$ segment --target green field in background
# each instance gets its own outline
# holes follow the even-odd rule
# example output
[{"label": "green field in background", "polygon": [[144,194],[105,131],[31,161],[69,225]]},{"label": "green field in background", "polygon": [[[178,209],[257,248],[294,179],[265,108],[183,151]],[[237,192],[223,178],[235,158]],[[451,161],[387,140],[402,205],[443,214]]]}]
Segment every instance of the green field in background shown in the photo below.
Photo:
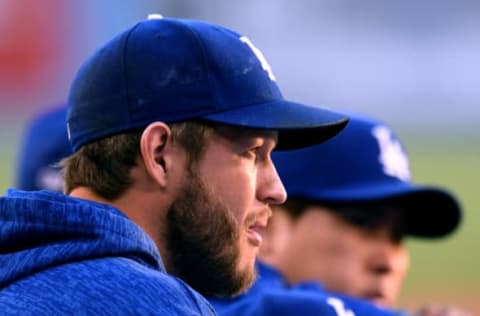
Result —
[{"label": "green field in background", "polygon": [[[479,249],[480,235],[480,191],[478,182],[480,178],[480,146],[475,140],[447,141],[442,144],[438,138],[435,142],[420,140],[412,136],[404,138],[409,154],[412,171],[416,182],[428,184],[438,184],[455,192],[461,201],[464,209],[464,219],[461,227],[452,237],[437,241],[429,241],[414,239],[408,240],[408,246],[411,251],[411,268],[404,288],[402,292],[402,303],[413,304],[422,300],[435,300],[438,296],[450,298],[449,302],[455,302],[459,296],[478,296],[480,305],[480,253]],[[4,146],[0,158],[0,188],[2,192],[10,185],[12,180],[15,146]]]},{"label": "green field in background", "polygon": [[461,202],[464,212],[463,220],[460,228],[453,236],[440,240],[430,240],[410,239],[407,244],[411,252],[411,268],[402,292],[402,301],[406,302],[428,300],[438,300],[438,294],[444,303],[456,303],[464,297],[472,297],[468,304],[473,304],[475,297],[480,307],[480,254],[479,250],[480,234],[480,191],[478,182],[480,174],[480,148],[478,140],[452,137],[448,140],[443,139],[444,143],[438,138],[434,141],[423,141],[412,138],[407,140],[410,162],[415,182],[440,185],[456,193]]}]

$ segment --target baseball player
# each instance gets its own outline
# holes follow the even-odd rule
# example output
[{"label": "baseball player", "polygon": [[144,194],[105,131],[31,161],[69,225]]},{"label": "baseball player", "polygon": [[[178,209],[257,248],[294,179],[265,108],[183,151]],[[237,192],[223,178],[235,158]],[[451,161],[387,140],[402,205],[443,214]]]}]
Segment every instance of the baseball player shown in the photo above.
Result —
[{"label": "baseball player", "polygon": [[273,158],[290,197],[285,205],[274,208],[276,214],[272,218],[260,257],[263,261],[277,267],[291,284],[307,280],[316,280],[329,290],[364,298],[385,306],[396,306],[401,286],[409,266],[409,257],[403,241],[408,236],[433,239],[447,236],[458,228],[461,217],[460,205],[454,195],[446,190],[435,186],[417,185],[412,183],[408,159],[400,142],[389,127],[376,120],[353,114],[349,125],[337,138],[319,146],[287,153],[280,153]]},{"label": "baseball player", "polygon": [[[49,167],[52,172],[50,177],[55,178],[61,178],[60,168],[51,168],[62,158],[67,156],[70,149],[70,145],[66,136],[65,119],[65,108],[60,107],[56,109],[49,110],[43,114],[36,116],[32,121],[30,131],[27,133],[26,142],[30,144],[30,150],[33,154],[27,155],[24,151],[24,154],[32,158],[27,161],[35,161],[36,168],[32,168],[32,164],[20,164],[24,168],[28,168],[30,172],[26,173],[22,168],[19,169],[20,173],[33,175],[36,174],[41,174],[41,170]],[[328,296],[329,293],[325,293],[325,301],[318,301],[318,294],[311,295],[305,292],[306,297],[312,297],[324,315],[337,315],[335,308],[345,307],[348,306],[344,299],[334,296]],[[34,141],[35,137],[39,138],[47,134],[51,136],[47,138],[42,138],[42,141]],[[23,177],[23,182],[33,182],[33,179]],[[40,189],[46,188],[41,182],[35,185]],[[268,233],[265,237],[268,246],[271,242]],[[60,127],[56,130],[62,137],[53,133],[56,127]],[[328,304],[327,298],[331,302],[337,302],[337,304]],[[50,143],[49,140],[56,140]],[[63,127],[63,132],[60,128]],[[317,286],[313,285],[314,289]],[[361,305],[365,303],[358,303]]]},{"label": "baseball player", "polygon": [[0,309],[4,315],[65,315],[78,314],[101,315],[214,315],[211,305],[200,295],[232,295],[249,287],[255,277],[254,263],[262,240],[261,235],[271,214],[270,205],[284,203],[287,196],[270,157],[273,149],[292,149],[318,143],[332,137],[345,127],[347,118],[342,114],[285,100],[281,94],[270,66],[260,51],[248,38],[221,26],[199,21],[154,17],[133,26],[112,39],[83,63],[70,88],[67,115],[67,133],[74,153],[62,162],[66,195],[51,191],[29,191],[9,190],[0,200]]},{"label": "baseball player", "polygon": [[[259,277],[251,290],[234,300],[214,298],[210,299],[220,315],[320,315],[328,313],[323,309],[328,304],[334,308],[337,315],[407,315],[407,311],[395,310],[398,293],[409,264],[408,254],[402,242],[405,236],[437,238],[451,234],[459,225],[461,214],[459,203],[452,193],[437,187],[416,185],[411,182],[407,157],[399,141],[388,127],[375,120],[352,114],[349,124],[338,136],[320,145],[298,150],[274,153],[272,157],[289,196],[285,204],[273,207],[273,215],[265,232],[258,263]],[[427,305],[414,315],[468,315],[463,311],[449,306]],[[366,304],[365,300],[371,301],[379,308]]]}]

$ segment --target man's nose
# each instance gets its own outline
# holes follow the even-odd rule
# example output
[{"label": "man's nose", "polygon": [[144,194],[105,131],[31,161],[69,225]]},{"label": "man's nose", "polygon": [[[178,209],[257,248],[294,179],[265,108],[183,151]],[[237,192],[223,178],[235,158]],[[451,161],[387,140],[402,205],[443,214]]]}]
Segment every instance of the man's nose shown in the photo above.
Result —
[{"label": "man's nose", "polygon": [[259,186],[258,191],[258,199],[268,204],[275,205],[282,204],[286,201],[287,193],[283,184],[280,178],[272,161],[268,160],[264,168],[263,172],[259,173],[260,179],[258,179]]}]

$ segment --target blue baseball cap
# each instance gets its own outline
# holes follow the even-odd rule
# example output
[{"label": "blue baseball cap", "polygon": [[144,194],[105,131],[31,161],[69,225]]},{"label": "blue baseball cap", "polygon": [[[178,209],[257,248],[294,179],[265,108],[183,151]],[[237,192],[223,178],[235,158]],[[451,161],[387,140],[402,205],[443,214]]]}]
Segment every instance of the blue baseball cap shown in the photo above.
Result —
[{"label": "blue baseball cap", "polygon": [[372,119],[357,115],[350,115],[350,121],[347,127],[336,137],[320,145],[294,151],[273,153],[272,158],[288,194],[288,198],[302,198],[319,204],[334,205],[348,204],[361,206],[377,202],[399,207],[405,211],[406,233],[409,235],[427,237],[441,237],[453,232],[461,221],[461,211],[459,203],[452,193],[437,187],[412,184],[407,156],[401,143],[388,126]]},{"label": "blue baseball cap", "polygon": [[201,120],[237,126],[280,131],[277,149],[291,149],[315,144],[331,138],[344,128],[348,120],[345,115],[315,106],[309,106],[284,100],[270,66],[261,52],[248,38],[221,26],[193,20],[166,18],[155,18],[143,21],[115,37],[99,50],[81,66],[71,86],[69,96],[68,125],[69,139],[75,151],[85,144],[104,137],[144,127],[155,121],[171,123],[189,120]]},{"label": "blue baseball cap", "polygon": [[66,105],[61,105],[40,113],[33,117],[25,128],[18,159],[18,163],[16,173],[16,188],[24,190],[38,190],[45,189],[57,191],[62,191],[63,187],[63,181],[61,170],[56,164],[62,159],[70,155],[72,151],[67,135],[65,120],[66,120]]}]

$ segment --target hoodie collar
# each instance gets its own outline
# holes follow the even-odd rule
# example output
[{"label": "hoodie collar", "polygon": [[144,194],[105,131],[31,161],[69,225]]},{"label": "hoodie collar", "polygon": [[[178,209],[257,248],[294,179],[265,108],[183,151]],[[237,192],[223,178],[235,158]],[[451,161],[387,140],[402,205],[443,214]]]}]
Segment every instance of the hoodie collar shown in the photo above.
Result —
[{"label": "hoodie collar", "polygon": [[45,191],[26,192],[12,189],[7,191],[6,195],[0,198],[0,260],[0,288],[29,275],[56,265],[76,262],[81,260],[106,257],[127,257],[159,271],[165,271],[160,255],[154,243],[148,235],[138,226],[117,209],[109,205],[75,198],[54,192]]}]

